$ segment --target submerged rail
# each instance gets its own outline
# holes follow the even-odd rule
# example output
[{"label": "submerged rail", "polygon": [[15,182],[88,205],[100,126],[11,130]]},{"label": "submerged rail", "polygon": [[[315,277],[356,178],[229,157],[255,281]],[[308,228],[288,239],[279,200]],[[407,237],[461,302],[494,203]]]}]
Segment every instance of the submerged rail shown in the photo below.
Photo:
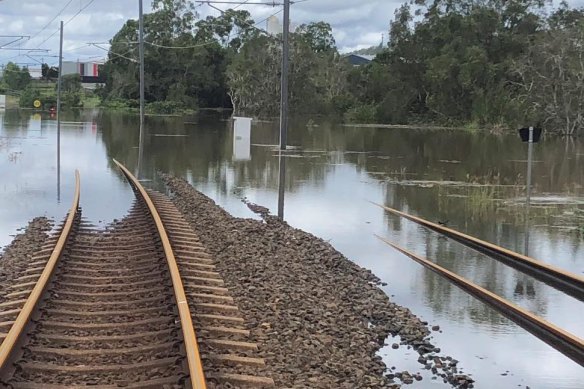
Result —
[{"label": "submerged rail", "polygon": [[125,166],[114,159],[114,161],[146,204],[153,218],[162,242],[163,247],[169,268],[176,300],[181,321],[181,325],[187,356],[187,360],[192,386],[193,389],[206,389],[206,382],[205,378],[193,323],[185,292],[174,253],[169,239],[160,216],[149,195],[140,183]]},{"label": "submerged rail", "polygon": [[556,326],[520,307],[452,272],[395,244],[381,237],[377,236],[380,240],[424,266],[446,278],[454,284],[480,300],[488,304],[504,315],[537,337],[579,364],[584,366],[584,340]]},{"label": "submerged rail", "polygon": [[76,181],[73,202],[64,225],[57,242],[39,278],[18,315],[4,340],[0,346],[0,371],[6,368],[14,351],[23,335],[27,326],[47,287],[56,268],[66,243],[71,233],[76,215],[78,211],[80,198],[80,178],[79,171],[75,171],[75,175]]},{"label": "submerged rail", "polygon": [[584,301],[584,277],[575,274],[523,255],[493,244],[426,220],[379,204],[374,204],[380,207],[391,213],[405,218],[450,238],[471,248],[481,253],[485,254],[533,277],[563,292],[568,294],[581,301]]}]

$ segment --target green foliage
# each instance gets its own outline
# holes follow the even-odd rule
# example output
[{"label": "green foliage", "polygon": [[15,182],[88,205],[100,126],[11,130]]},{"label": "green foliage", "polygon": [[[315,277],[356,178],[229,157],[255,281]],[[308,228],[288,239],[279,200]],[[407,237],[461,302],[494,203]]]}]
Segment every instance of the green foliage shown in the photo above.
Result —
[{"label": "green foliage", "polygon": [[164,115],[171,115],[185,113],[187,110],[194,111],[196,107],[186,107],[184,103],[180,101],[156,101],[146,105],[146,112],[151,114]]},{"label": "green foliage", "polygon": [[30,86],[21,93],[19,101],[19,106],[23,108],[34,108],[34,102],[38,99],[41,103],[41,109],[49,109],[57,106],[57,97],[54,95],[45,95],[37,88]]},{"label": "green foliage", "polygon": [[101,105],[99,105],[103,108],[106,108],[110,110],[129,111],[133,109],[137,109],[132,107],[132,100],[116,99],[112,99],[102,100]]},{"label": "green foliage", "polygon": [[[430,2],[419,0],[413,5],[405,4],[397,10],[390,27],[390,40],[387,50],[378,54],[376,60],[351,74],[350,91],[360,101],[378,105],[376,119],[381,122],[401,124],[421,119],[431,122],[451,123],[473,123],[479,126],[532,122],[537,119],[525,110],[528,105],[524,95],[526,77],[518,72],[519,63],[538,56],[531,49],[534,40],[546,39],[551,26],[576,26],[582,19],[581,11],[569,10],[565,4],[547,19],[544,1],[534,0],[493,1],[489,2],[439,0]],[[541,64],[554,53],[541,54]],[[554,72],[540,68],[545,78]],[[557,39],[555,46],[566,46],[567,40],[562,44]],[[572,85],[579,84],[572,79]]]},{"label": "green foliage", "polygon": [[41,67],[42,73],[42,78],[46,80],[53,80],[58,78],[58,68],[56,67],[49,67],[49,65],[45,63],[43,63]]},{"label": "green foliage", "polygon": [[[339,104],[341,98],[352,100],[346,93],[348,66],[336,51],[330,25],[321,22],[301,26],[298,31],[291,36],[289,81],[290,87],[290,109],[292,113],[318,113],[323,114],[349,108],[341,106],[347,103]],[[227,77],[230,97],[236,114],[267,117],[275,116],[279,113],[280,103],[281,46],[279,38],[268,36],[257,36],[248,40],[234,56],[227,69]]]},{"label": "green foliage", "polygon": [[62,103],[65,108],[79,108],[83,106],[82,99],[83,101],[83,90],[81,82],[81,78],[79,74],[71,74],[62,76],[62,85],[61,83],[62,91],[61,97],[62,99]]},{"label": "green foliage", "polygon": [[34,101],[39,100],[41,99],[41,95],[39,90],[34,88],[26,88],[22,93],[20,97],[19,103],[20,107],[27,108],[34,108]]},{"label": "green foliage", "polygon": [[374,123],[376,122],[377,110],[378,109],[375,105],[369,104],[364,104],[352,108],[347,111],[345,115],[345,120],[350,123],[363,124]]},{"label": "green foliage", "polygon": [[[258,34],[248,12],[241,10],[229,10],[220,16],[197,21],[191,2],[179,0],[154,1],[154,12],[145,16],[145,32],[146,36],[145,55],[145,97],[147,102],[164,101],[173,101],[182,103],[186,107],[227,107],[230,103],[227,95],[226,70],[230,57],[251,37]],[[107,63],[101,70],[106,79],[106,86],[97,92],[102,100],[123,99],[139,99],[139,71],[137,46],[131,42],[137,42],[137,21],[130,19],[114,37]]]},{"label": "green foliage", "polygon": [[11,62],[9,62],[4,69],[3,76],[3,81],[8,89],[15,91],[21,91],[25,89],[31,82],[31,77],[27,67],[21,68],[17,65]]}]

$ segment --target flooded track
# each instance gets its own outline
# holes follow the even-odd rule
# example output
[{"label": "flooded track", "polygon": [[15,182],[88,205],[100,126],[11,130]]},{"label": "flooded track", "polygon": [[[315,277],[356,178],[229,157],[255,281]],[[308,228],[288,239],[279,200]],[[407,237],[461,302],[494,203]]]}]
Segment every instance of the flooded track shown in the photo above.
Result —
[{"label": "flooded track", "polygon": [[[79,207],[79,181],[70,213],[62,230],[45,245],[35,257],[36,262],[12,285],[0,304],[0,329],[2,344],[0,348],[0,386],[15,388],[62,388],[84,386],[99,388],[128,387],[140,388],[185,387],[201,389],[230,385],[249,387],[273,387],[273,380],[258,375],[256,369],[265,363],[253,355],[258,345],[244,341],[248,334],[233,302],[218,273],[213,271],[213,262],[187,224],[164,196],[154,194],[156,207],[149,195],[126,169],[119,165],[135,190],[137,199],[128,215],[104,231],[96,229],[82,219]],[[200,332],[195,334],[193,320]]]},{"label": "flooded track", "polygon": [[444,277],[454,284],[480,300],[488,304],[494,308],[499,312],[548,344],[564,354],[580,365],[584,367],[584,341],[576,336],[548,322],[526,310],[477,285],[442,267],[397,245],[379,237],[384,242],[419,263],[431,270]]},{"label": "flooded track", "polygon": [[388,207],[383,206],[376,204],[392,214],[400,216],[419,224],[429,229],[463,244],[474,249],[480,253],[485,254],[506,264],[562,291],[581,301],[584,301],[584,277],[578,275],[512,251],[454,230],[405,213]]},{"label": "flooded track", "polygon": [[[477,382],[476,387],[581,388],[584,372],[580,366],[500,314],[435,273],[391,250],[373,236],[378,234],[462,276],[579,337],[584,337],[584,316],[580,314],[582,302],[499,261],[369,204],[369,200],[436,222],[446,222],[449,227],[522,254],[529,243],[529,255],[576,274],[584,276],[584,229],[584,171],[581,167],[584,150],[584,141],[547,136],[535,149],[533,179],[534,189],[527,228],[524,192],[527,150],[515,133],[490,134],[484,131],[433,131],[414,129],[347,128],[325,120],[316,120],[318,127],[306,128],[306,117],[291,122],[290,142],[298,148],[286,158],[285,219],[292,226],[322,237],[355,263],[370,270],[386,284],[382,288],[392,301],[408,308],[421,319],[442,329],[432,333],[434,344],[459,361],[461,368]],[[88,110],[63,115],[63,119],[73,122],[62,129],[61,196],[59,200],[55,146],[56,122],[47,115],[21,111],[0,112],[0,168],[3,183],[0,187],[0,245],[7,245],[27,222],[40,214],[57,221],[67,212],[72,197],[74,169],[83,169],[83,216],[102,229],[115,219],[121,220],[133,204],[135,194],[110,159],[116,158],[134,171],[138,165],[139,123],[137,115]],[[278,155],[270,145],[278,144],[278,123],[253,123],[250,152],[240,153],[227,114],[202,113],[190,118],[147,117],[140,179],[153,189],[166,190],[156,172],[161,171],[183,178],[234,216],[248,218],[255,217],[241,201],[242,196],[275,212],[278,208]],[[417,388],[447,387],[431,380],[420,363],[416,352],[404,348],[392,349],[398,338],[387,338],[388,345],[379,354],[387,366],[424,375]]]}]

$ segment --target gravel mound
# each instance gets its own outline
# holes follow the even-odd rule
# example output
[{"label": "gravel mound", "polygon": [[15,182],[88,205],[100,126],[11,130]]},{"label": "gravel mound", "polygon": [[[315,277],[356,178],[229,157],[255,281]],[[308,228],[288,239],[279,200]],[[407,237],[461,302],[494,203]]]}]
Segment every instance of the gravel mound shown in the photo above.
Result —
[{"label": "gravel mound", "polygon": [[[17,235],[11,243],[7,246],[3,252],[0,252],[0,290],[6,290],[5,287],[11,284],[12,280],[20,276],[32,261],[32,257],[40,248],[45,242],[52,227],[51,221],[44,217],[38,217],[29,222],[23,233]],[[2,297],[0,294],[0,302]]]},{"label": "gravel mound", "polygon": [[454,386],[472,387],[472,380],[465,376],[455,375],[456,367],[444,362],[434,354],[437,350],[428,341],[429,329],[407,309],[392,303],[384,292],[377,286],[380,282],[370,271],[360,267],[346,258],[325,241],[295,228],[266,213],[264,208],[252,205],[251,209],[262,214],[264,221],[235,218],[183,180],[163,173],[162,177],[173,195],[173,201],[199,235],[202,242],[215,258],[218,268],[245,318],[254,340],[260,344],[260,351],[277,386],[281,388],[398,388],[397,382],[410,383],[422,377],[408,372],[389,374],[377,353],[389,335],[401,336],[401,343],[411,346],[420,353],[420,363],[434,372],[434,358],[438,364],[435,374]]}]

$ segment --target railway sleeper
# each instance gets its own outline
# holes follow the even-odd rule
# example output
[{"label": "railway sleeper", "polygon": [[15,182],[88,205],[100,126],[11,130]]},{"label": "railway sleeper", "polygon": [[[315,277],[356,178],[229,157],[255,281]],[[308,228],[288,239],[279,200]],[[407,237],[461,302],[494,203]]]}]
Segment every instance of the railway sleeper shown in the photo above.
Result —
[{"label": "railway sleeper", "polygon": [[119,348],[88,350],[83,350],[39,347],[31,347],[25,351],[24,357],[28,363],[51,363],[62,366],[78,366],[82,364],[87,366],[120,364],[121,365],[135,364],[144,361],[151,361],[175,357],[180,357],[180,347],[178,341],[164,343],[144,345],[128,348]]},{"label": "railway sleeper", "polygon": [[172,304],[171,296],[160,295],[142,299],[137,299],[121,301],[116,301],[98,302],[100,303],[60,299],[56,302],[52,301],[47,302],[44,307],[46,309],[58,309],[61,305],[66,307],[69,310],[80,310],[91,312],[102,312],[107,310],[124,309],[138,309],[152,307],[153,304],[160,306]]},{"label": "railway sleeper", "polygon": [[131,334],[115,335],[89,336],[82,336],[58,334],[36,334],[31,345],[36,345],[42,347],[66,347],[72,344],[78,349],[97,349],[124,348],[135,347],[140,345],[147,344],[166,342],[170,339],[177,339],[180,330],[176,328],[166,328],[158,331],[142,332],[136,332]]},{"label": "railway sleeper", "polygon": [[[67,282],[58,280],[54,283],[58,285],[58,289],[83,291],[84,290],[92,289],[100,291],[102,293],[115,292],[119,291],[121,292],[126,291],[141,290],[144,286],[155,285],[160,285],[162,282],[158,275],[156,278],[143,281],[138,281],[130,283],[116,284],[91,284]],[[164,286],[171,287],[168,282],[164,282]]]},{"label": "railway sleeper", "polygon": [[117,315],[100,315],[99,312],[91,313],[89,315],[73,314],[74,310],[69,314],[64,314],[53,312],[46,312],[46,316],[43,317],[43,320],[48,320],[52,322],[85,324],[94,325],[108,324],[113,326],[160,317],[165,317],[174,316],[171,309],[167,308],[154,313],[154,314],[146,312],[130,313],[125,313]]},{"label": "railway sleeper", "polygon": [[[91,385],[91,389],[118,389],[123,386],[124,388],[131,389],[159,389],[163,387],[179,384],[182,388],[184,379],[184,375],[178,375],[162,378],[154,379],[132,383],[125,381],[120,381],[120,383],[112,385]],[[25,382],[21,382],[19,383],[12,384],[13,389],[79,389],[79,385],[67,385]]]},{"label": "railway sleeper", "polygon": [[152,271],[148,273],[142,273],[136,274],[132,272],[124,272],[127,274],[120,274],[105,276],[90,276],[74,274],[70,274],[68,269],[66,274],[60,274],[58,277],[61,281],[75,283],[82,282],[96,286],[108,285],[108,283],[117,285],[118,284],[124,285],[130,282],[130,284],[141,281],[147,281],[151,279],[156,279],[160,280],[160,273]]},{"label": "railway sleeper", "polygon": [[120,386],[126,384],[170,377],[178,377],[183,375],[183,369],[180,362],[182,358],[174,357],[129,364],[122,364],[82,366],[65,366],[49,363],[18,363],[20,370],[15,376],[13,381],[31,381],[41,383],[49,383],[58,382],[67,385],[76,385],[85,386],[98,383],[111,385],[116,384]]},{"label": "railway sleeper", "polygon": [[55,297],[59,298],[66,295],[70,300],[74,300],[76,298],[82,299],[82,301],[99,303],[101,301],[105,298],[109,301],[125,301],[129,298],[136,299],[142,299],[152,297],[159,295],[166,295],[166,289],[158,285],[158,286],[151,288],[147,288],[139,290],[120,292],[97,292],[89,293],[91,292],[69,291],[62,290],[52,293]]},{"label": "railway sleeper", "polygon": [[15,307],[16,306],[21,307],[26,303],[26,299],[20,299],[18,300],[14,300],[1,303],[0,304],[0,309]]},{"label": "railway sleeper", "polygon": [[271,388],[275,386],[274,382],[271,378],[255,376],[255,375],[238,374],[222,373],[211,373],[206,376],[209,382],[217,384],[222,384],[228,382],[238,387],[255,388]]},{"label": "railway sleeper", "polygon": [[120,274],[130,271],[134,274],[152,273],[156,271],[161,268],[162,264],[160,263],[141,265],[139,264],[130,268],[124,266],[118,269],[112,269],[110,264],[110,268],[99,269],[90,264],[84,263],[75,263],[67,262],[67,274],[94,274],[105,275],[109,274],[114,276]]}]

